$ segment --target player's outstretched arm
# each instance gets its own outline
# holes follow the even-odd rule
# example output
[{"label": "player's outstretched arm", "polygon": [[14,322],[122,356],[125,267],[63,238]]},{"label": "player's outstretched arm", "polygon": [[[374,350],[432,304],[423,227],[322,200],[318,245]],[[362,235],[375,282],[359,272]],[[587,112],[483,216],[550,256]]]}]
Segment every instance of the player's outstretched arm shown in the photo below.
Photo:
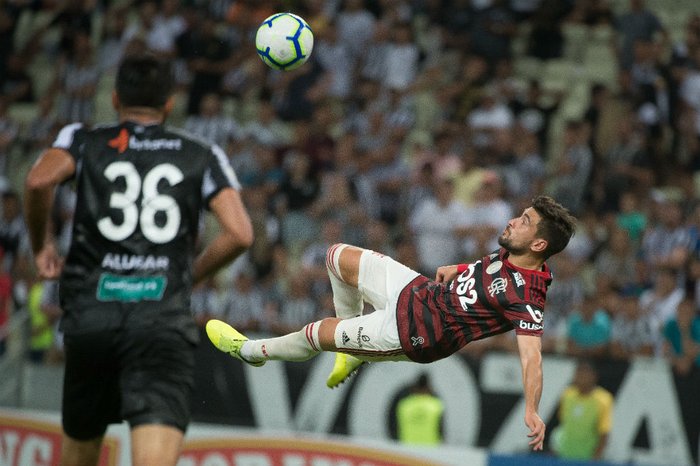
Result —
[{"label": "player's outstretched arm", "polygon": [[538,336],[522,335],[518,335],[517,340],[522,368],[525,402],[525,423],[530,430],[528,437],[531,438],[529,444],[535,451],[543,449],[543,444],[545,436],[545,424],[538,414],[538,408],[542,390],[542,371],[541,338]]},{"label": "player's outstretched arm", "polygon": [[24,205],[24,213],[37,272],[41,278],[50,279],[57,278],[60,274],[62,266],[62,259],[58,256],[51,233],[50,224],[50,214],[54,200],[54,191],[57,186],[74,175],[75,171],[75,161],[69,153],[61,149],[52,148],[43,152],[28,174],[25,180]]},{"label": "player's outstretched arm", "polygon": [[253,232],[252,223],[238,191],[232,188],[224,188],[210,202],[210,208],[217,218],[221,231],[205,248],[195,260],[193,270],[193,282],[197,283],[209,276],[237,257],[250,247],[253,241]]}]

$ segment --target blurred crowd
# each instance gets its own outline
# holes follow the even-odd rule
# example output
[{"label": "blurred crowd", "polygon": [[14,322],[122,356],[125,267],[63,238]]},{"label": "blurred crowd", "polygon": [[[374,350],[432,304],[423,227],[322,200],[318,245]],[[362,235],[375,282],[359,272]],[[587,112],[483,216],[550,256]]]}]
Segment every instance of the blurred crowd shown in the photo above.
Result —
[{"label": "blurred crowd", "polygon": [[[472,261],[497,248],[496,237],[538,192],[550,193],[580,218],[577,234],[565,252],[549,263],[556,277],[547,297],[544,350],[579,356],[626,359],[640,354],[668,358],[680,375],[700,367],[700,3],[694,1],[592,0],[309,0],[269,2],[248,0],[4,0],[0,3],[0,172],[2,189],[0,303],[0,345],[13,336],[10,323],[15,316],[28,315],[31,360],[60,360],[60,336],[54,329],[60,314],[56,283],[39,283],[34,279],[21,211],[22,181],[27,168],[63,125],[75,121],[93,123],[114,120],[109,103],[115,68],[124,55],[146,49],[175,61],[179,105],[168,120],[220,145],[226,151],[244,188],[243,194],[255,227],[255,242],[249,252],[215,278],[195,288],[191,305],[199,323],[216,316],[247,332],[286,333],[334,312],[325,264],[326,247],[343,241],[379,251],[431,277],[439,265]],[[315,35],[314,51],[309,63],[292,72],[276,72],[263,65],[254,48],[255,31],[263,19],[276,11],[292,11],[307,19]],[[54,229],[63,249],[68,245],[74,195],[68,185],[58,194]],[[475,358],[490,349],[511,350],[514,339],[509,335],[465,347]],[[204,217],[201,240],[211,237],[210,219]]]}]

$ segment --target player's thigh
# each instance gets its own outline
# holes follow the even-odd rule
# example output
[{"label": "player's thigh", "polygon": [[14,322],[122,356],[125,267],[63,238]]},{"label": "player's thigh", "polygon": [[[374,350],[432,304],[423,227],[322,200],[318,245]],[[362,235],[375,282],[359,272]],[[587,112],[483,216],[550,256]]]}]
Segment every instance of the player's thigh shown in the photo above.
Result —
[{"label": "player's thigh", "polygon": [[399,338],[395,311],[379,309],[371,313],[349,319],[339,320],[335,329],[335,345],[338,352],[354,355],[364,360],[406,360]]},{"label": "player's thigh", "polygon": [[359,266],[358,287],[364,298],[368,302],[376,309],[386,309],[393,312],[399,294],[419,273],[385,255],[369,250],[365,250],[362,255]]},{"label": "player's thigh", "polygon": [[121,399],[119,389],[119,365],[114,349],[116,333],[104,331],[73,335],[66,335],[64,340],[65,356],[65,368],[62,410],[62,422],[64,431],[69,438],[78,441],[90,441],[103,436],[109,424],[121,421],[120,414]]},{"label": "player's thigh", "polygon": [[196,341],[188,332],[180,329],[164,327],[156,328],[146,329],[132,329],[125,333],[123,345],[125,353],[122,359],[123,367],[121,375],[121,417],[128,421],[132,429],[144,425],[162,425],[176,428],[184,432],[190,420],[190,401],[194,383],[194,352]]}]

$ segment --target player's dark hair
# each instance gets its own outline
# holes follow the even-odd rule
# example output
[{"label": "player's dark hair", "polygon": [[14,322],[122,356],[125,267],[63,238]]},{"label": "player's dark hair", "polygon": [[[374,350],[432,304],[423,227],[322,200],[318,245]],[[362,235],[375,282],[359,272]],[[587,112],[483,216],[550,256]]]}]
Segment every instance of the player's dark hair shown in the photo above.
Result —
[{"label": "player's dark hair", "polygon": [[126,57],[121,63],[117,73],[115,87],[117,95],[121,104],[126,107],[147,107],[161,109],[173,92],[174,86],[174,78],[171,66],[169,62],[161,60],[150,54],[139,54]]},{"label": "player's dark hair", "polygon": [[576,218],[570,214],[568,210],[549,196],[542,195],[535,197],[532,201],[532,206],[541,218],[537,230],[537,235],[546,240],[548,244],[544,251],[545,259],[562,251],[567,245],[569,241],[574,234],[576,226]]}]

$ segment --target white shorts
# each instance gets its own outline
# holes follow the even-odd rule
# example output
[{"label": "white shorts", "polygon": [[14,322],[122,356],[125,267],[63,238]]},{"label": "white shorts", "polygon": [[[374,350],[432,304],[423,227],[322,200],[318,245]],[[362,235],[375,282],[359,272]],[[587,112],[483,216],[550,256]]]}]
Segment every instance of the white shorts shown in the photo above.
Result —
[{"label": "white shorts", "polygon": [[365,302],[369,303],[376,310],[372,313],[340,321],[335,330],[335,344],[339,352],[350,354],[364,360],[408,360],[401,347],[396,318],[396,307],[400,292],[420,274],[389,257],[366,249],[362,254],[359,267],[358,288]]}]

